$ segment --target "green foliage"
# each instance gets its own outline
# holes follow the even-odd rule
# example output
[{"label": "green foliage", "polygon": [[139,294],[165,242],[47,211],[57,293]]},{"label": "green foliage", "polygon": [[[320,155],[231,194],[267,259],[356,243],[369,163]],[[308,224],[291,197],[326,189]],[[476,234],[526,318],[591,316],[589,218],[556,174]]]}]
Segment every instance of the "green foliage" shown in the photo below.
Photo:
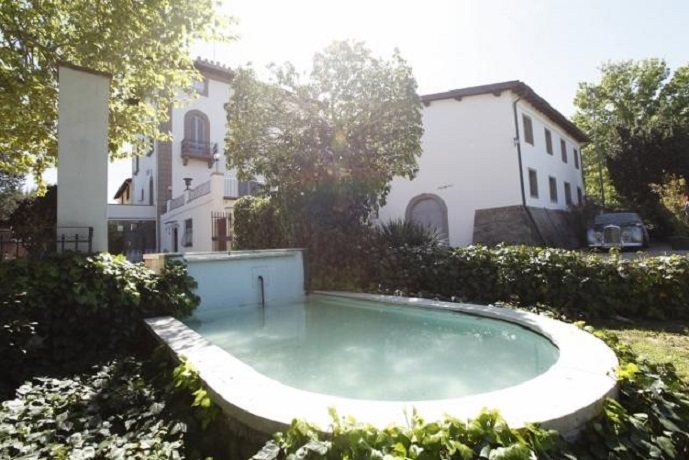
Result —
[{"label": "green foliage", "polygon": [[[276,190],[268,203],[261,202],[268,223],[280,222],[269,227],[246,227],[237,232],[241,247],[269,247],[276,244],[307,249],[308,268],[315,286],[344,280],[340,272],[363,282],[369,274],[360,268],[361,254],[368,251],[371,238],[370,216],[383,201],[388,191],[388,185],[394,176],[413,177],[417,168],[416,161],[421,152],[422,123],[420,102],[411,69],[396,51],[390,60],[377,59],[360,43],[336,42],[314,57],[312,70],[307,76],[301,75],[290,65],[272,68],[272,82],[259,82],[252,69],[239,69],[233,82],[233,94],[227,109],[229,132],[226,140],[228,165],[237,169],[240,178],[263,177],[270,188]],[[263,231],[270,233],[264,238],[256,234]],[[256,238],[265,242],[257,245]]]},{"label": "green foliage", "polygon": [[17,205],[22,196],[22,191],[21,189],[25,179],[21,176],[12,174],[8,174],[0,170],[0,224],[6,223]]},{"label": "green foliage", "polygon": [[607,206],[628,208],[638,210],[647,218],[657,217],[652,213],[640,208],[650,207],[648,183],[659,183],[663,174],[674,173],[686,176],[686,155],[677,155],[678,152],[686,151],[689,122],[689,66],[680,67],[672,74],[665,61],[657,59],[638,60],[604,64],[601,69],[601,77],[599,83],[580,83],[574,100],[577,111],[572,119],[594,141],[582,151],[587,196],[600,197],[599,166],[603,165],[604,185]]},{"label": "green foliage", "polygon": [[440,236],[435,228],[405,219],[393,219],[381,225],[377,229],[383,244],[387,247],[395,247],[410,246],[414,247],[421,246],[438,246],[440,243]]},{"label": "green foliage", "polygon": [[150,139],[165,139],[167,135],[160,126],[168,117],[167,112],[181,89],[192,95],[192,82],[200,77],[191,60],[191,47],[197,40],[222,41],[230,39],[226,29],[230,19],[216,15],[213,0],[124,0],[101,2],[86,0],[73,0],[68,2],[48,1],[38,2],[4,1],[0,4],[0,86],[0,170],[22,174],[32,170],[38,178],[46,168],[54,165],[57,152],[57,67],[60,62],[67,62],[111,74],[109,109],[109,148],[111,156],[122,156],[125,144],[135,142],[136,151],[147,151]]},{"label": "green foliage", "polygon": [[649,184],[650,188],[656,195],[663,210],[667,211],[667,215],[669,226],[669,230],[673,236],[689,236],[689,218],[685,211],[689,189],[687,186],[685,178],[674,174],[666,177],[662,183],[654,184]]},{"label": "green foliage", "polygon": [[321,434],[316,427],[300,420],[294,420],[286,433],[278,433],[273,440],[287,460],[306,459],[408,459],[428,460],[443,459],[529,460],[535,458],[562,458],[552,454],[563,454],[562,442],[556,432],[532,426],[519,430],[510,429],[497,412],[484,410],[474,419],[467,422],[447,416],[438,422],[426,422],[415,413],[411,418],[409,427],[392,426],[382,429],[365,424],[357,423],[353,418],[341,419],[332,408],[331,413],[333,421],[332,432],[326,435]]},{"label": "green foliage", "polygon": [[72,369],[100,356],[109,356],[114,352],[123,352],[133,347],[140,338],[143,326],[142,318],[163,315],[182,317],[190,314],[198,304],[199,299],[190,291],[197,284],[186,274],[186,268],[178,263],[170,264],[163,275],[157,275],[143,266],[129,263],[124,257],[105,254],[89,256],[68,253],[60,255],[53,255],[41,261],[13,260],[0,263],[0,324],[5,325],[0,331],[0,366],[5,372],[3,377],[16,384],[33,371],[43,367]]},{"label": "green foliage", "polygon": [[420,102],[411,70],[397,52],[387,61],[373,57],[362,43],[335,42],[322,52],[315,55],[311,72],[306,79],[290,65],[272,68],[272,80],[269,84],[258,82],[252,69],[238,69],[233,85],[234,92],[227,108],[229,129],[227,141],[228,163],[246,178],[261,175],[269,186],[278,186],[280,194],[310,194],[336,185],[342,188],[337,195],[369,200],[372,207],[384,193],[390,180],[397,175],[412,177],[416,170],[416,159],[421,154],[420,140],[422,133]]},{"label": "green foliage", "polygon": [[221,411],[213,402],[198,373],[186,359],[182,356],[182,362],[172,370],[172,379],[168,387],[172,391],[184,391],[191,395],[193,399],[191,406],[194,411],[194,416],[198,419],[201,424],[202,429],[206,429],[213,420],[219,415]]},{"label": "green foliage", "polygon": [[[689,123],[685,126],[679,126],[674,120],[666,123],[657,123],[650,127],[630,128],[618,128],[619,141],[614,151],[614,155],[606,159],[611,178],[617,190],[624,200],[629,209],[638,209],[646,220],[651,222],[660,236],[668,236],[674,228],[673,214],[664,206],[661,198],[656,194],[654,185],[664,183],[673,176],[689,177]],[[686,188],[678,193],[682,195],[689,192]]]},{"label": "green foliage", "polygon": [[619,387],[619,401],[607,400],[603,413],[586,426],[579,441],[573,446],[579,459],[596,459],[600,458],[623,459],[657,458],[670,460],[689,457],[689,387],[677,375],[672,364],[657,364],[638,357],[613,334],[594,332],[614,349],[620,361],[620,367],[618,371]]},{"label": "green foliage", "polygon": [[280,211],[273,201],[269,198],[265,197],[246,196],[238,199],[234,207],[234,248],[247,250],[256,249],[287,248],[287,240],[286,233],[283,227],[284,222],[281,218]]},{"label": "green foliage", "polygon": [[17,205],[10,216],[9,221],[15,237],[22,240],[23,246],[27,249],[29,257],[35,259],[43,257],[47,253],[54,250],[56,245],[57,199],[57,185],[47,187],[47,191],[42,197],[35,194],[26,196],[17,202]]},{"label": "green foliage", "polygon": [[176,459],[181,457],[182,441],[186,426],[178,422],[165,420],[166,406],[163,395],[141,377],[141,364],[130,358],[113,361],[84,375],[71,378],[37,378],[18,387],[16,399],[3,402],[0,411],[0,458],[35,458],[78,459],[99,458]]},{"label": "green foliage", "polygon": [[471,246],[460,248],[391,248],[380,254],[376,282],[382,292],[483,303],[506,302],[524,306],[545,305],[570,318],[587,317],[609,318],[619,315],[630,318],[665,319],[689,319],[689,284],[685,281],[689,275],[689,258],[678,256],[644,257],[633,259],[623,259],[614,255],[608,257],[558,249],[520,246],[501,246],[491,249],[480,246]]}]

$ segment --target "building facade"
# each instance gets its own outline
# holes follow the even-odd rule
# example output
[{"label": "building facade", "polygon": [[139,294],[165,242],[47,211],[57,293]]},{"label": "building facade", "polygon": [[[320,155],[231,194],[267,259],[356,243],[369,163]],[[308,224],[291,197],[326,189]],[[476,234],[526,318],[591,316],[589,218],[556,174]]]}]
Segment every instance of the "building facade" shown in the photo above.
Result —
[{"label": "building facade", "polygon": [[557,234],[567,225],[557,222],[567,218],[565,212],[570,206],[582,203],[584,190],[580,151],[587,138],[580,130],[523,82],[512,81],[422,96],[424,134],[422,140],[423,153],[419,159],[419,172],[414,180],[399,178],[393,180],[386,204],[379,212],[380,221],[403,217],[434,226],[451,246],[462,246],[478,242],[492,244],[501,241],[513,243],[540,243],[569,246],[575,243],[558,242]]},{"label": "building facade", "polygon": [[[236,199],[253,192],[258,183],[237,181],[235,172],[225,166],[224,144],[227,128],[225,105],[230,101],[233,72],[229,69],[209,61],[197,60],[195,64],[203,78],[193,86],[197,94],[192,97],[180,95],[180,105],[170,109],[170,120],[161,128],[171,134],[171,141],[153,143],[150,150],[144,154],[132,158],[132,177],[124,182],[115,198],[128,205],[128,214],[136,207],[146,208],[150,215],[145,219],[111,219],[111,236],[123,231],[125,235],[111,237],[111,242],[118,239],[124,241],[125,253],[139,252],[188,252],[229,250],[231,245],[233,209]],[[133,250],[131,241],[137,241],[137,247]],[[135,235],[138,229],[146,235]]]}]

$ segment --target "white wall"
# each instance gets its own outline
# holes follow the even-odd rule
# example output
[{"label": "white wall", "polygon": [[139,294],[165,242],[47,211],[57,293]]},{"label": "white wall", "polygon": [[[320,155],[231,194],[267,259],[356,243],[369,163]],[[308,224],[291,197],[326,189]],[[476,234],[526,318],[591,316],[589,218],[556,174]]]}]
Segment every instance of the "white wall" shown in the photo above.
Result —
[{"label": "white wall", "polygon": [[[213,250],[212,233],[212,212],[225,212],[225,201],[222,195],[222,190],[224,186],[224,176],[219,173],[213,175],[211,185],[211,193],[195,199],[181,207],[162,215],[160,225],[161,230],[160,247],[162,252],[173,252],[172,231],[172,226],[177,225],[179,242],[177,251],[182,253],[193,252],[209,252]],[[193,237],[191,246],[187,247],[182,245],[186,219],[192,219]]]},{"label": "white wall", "polygon": [[108,105],[110,78],[105,75],[63,66],[59,66],[58,133],[58,192],[57,215],[58,236],[61,232],[59,227],[93,227],[93,251],[108,251],[107,226],[107,203],[108,137]]},{"label": "white wall", "polygon": [[419,173],[413,181],[397,178],[392,183],[392,187],[385,206],[379,212],[380,221],[384,222],[391,218],[404,217],[409,200],[423,193],[436,194],[444,200],[448,210],[449,243],[458,246],[471,244],[473,236],[474,211],[478,209],[522,204],[517,149],[514,142],[515,133],[512,103],[513,94],[505,91],[498,98],[492,94],[466,97],[459,101],[453,99],[433,101],[429,107],[424,107],[423,114],[424,133],[422,141],[423,153],[419,161]]},{"label": "white wall", "polygon": [[[156,175],[157,171],[157,156],[154,149],[152,154],[145,153],[137,157],[131,157],[132,169],[132,175],[131,196],[132,200],[131,204],[136,205],[157,205],[157,179]],[[149,187],[149,182],[153,177],[153,198],[151,204],[151,197]],[[138,172],[135,166],[138,160]]]},{"label": "white wall", "polygon": [[[518,106],[518,113],[526,203],[529,206],[553,209],[567,209],[564,183],[569,182],[571,186],[573,204],[578,204],[577,187],[580,187],[583,194],[583,184],[580,151],[580,144],[559,127],[535,109],[525,101],[519,101]],[[532,118],[534,145],[525,142],[523,119],[522,114]],[[531,197],[529,185],[529,169],[536,170],[539,193],[537,198]],[[557,187],[557,202],[551,201],[549,185],[549,179],[552,175],[556,179]],[[548,154],[546,150],[545,127],[551,131],[553,154]],[[560,139],[565,139],[567,154],[567,163],[562,162]],[[573,149],[578,151],[579,161],[579,169],[575,167]]]},{"label": "white wall", "polygon": [[[172,112],[172,131],[173,135],[172,152],[172,197],[174,198],[182,194],[185,188],[183,178],[188,177],[192,178],[192,188],[208,180],[211,173],[217,169],[214,164],[210,169],[205,161],[190,159],[185,167],[181,154],[181,143],[184,138],[184,118],[187,111],[198,110],[207,115],[210,123],[210,142],[218,145],[217,150],[221,157],[217,166],[219,172],[225,172],[224,144],[227,128],[227,118],[224,106],[229,100],[232,91],[228,83],[208,79],[208,96],[199,95],[197,99],[187,99],[188,103],[181,107],[174,108]],[[234,177],[234,174],[228,174],[227,177]]]},{"label": "white wall", "polygon": [[302,250],[288,250],[236,251],[231,254],[201,255],[187,255],[182,258],[187,265],[188,273],[199,283],[195,293],[200,296],[201,301],[196,316],[218,309],[235,308],[243,306],[260,304],[261,298],[259,276],[263,276],[265,301],[267,305],[304,300],[304,271]]}]

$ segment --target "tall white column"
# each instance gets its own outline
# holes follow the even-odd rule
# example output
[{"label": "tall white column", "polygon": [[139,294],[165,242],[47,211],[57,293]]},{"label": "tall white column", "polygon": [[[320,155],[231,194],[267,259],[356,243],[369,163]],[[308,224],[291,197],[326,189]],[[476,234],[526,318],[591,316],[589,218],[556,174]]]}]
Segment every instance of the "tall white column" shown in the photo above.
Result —
[{"label": "tall white column", "polygon": [[[64,243],[64,249],[75,250],[75,244],[68,241],[78,234],[80,240],[88,235],[88,227],[93,228],[92,252],[108,251],[107,226],[107,182],[108,160],[108,108],[110,75],[70,65],[59,65],[58,131],[58,185],[57,218],[58,250],[62,250],[60,240],[63,234],[68,242]],[[80,244],[76,249],[83,252],[89,247],[85,244]]]}]

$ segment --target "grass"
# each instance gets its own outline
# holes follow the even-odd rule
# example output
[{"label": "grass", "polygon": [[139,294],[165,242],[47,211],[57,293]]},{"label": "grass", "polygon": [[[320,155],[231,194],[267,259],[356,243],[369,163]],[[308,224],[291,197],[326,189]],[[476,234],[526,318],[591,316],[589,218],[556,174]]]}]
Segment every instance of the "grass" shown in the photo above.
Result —
[{"label": "grass", "polygon": [[689,383],[689,323],[651,322],[637,322],[631,323],[624,323],[618,322],[597,324],[593,326],[603,330],[614,333],[619,336],[620,340],[631,347],[637,354],[659,363],[670,362],[675,366],[678,374],[685,382]]}]

